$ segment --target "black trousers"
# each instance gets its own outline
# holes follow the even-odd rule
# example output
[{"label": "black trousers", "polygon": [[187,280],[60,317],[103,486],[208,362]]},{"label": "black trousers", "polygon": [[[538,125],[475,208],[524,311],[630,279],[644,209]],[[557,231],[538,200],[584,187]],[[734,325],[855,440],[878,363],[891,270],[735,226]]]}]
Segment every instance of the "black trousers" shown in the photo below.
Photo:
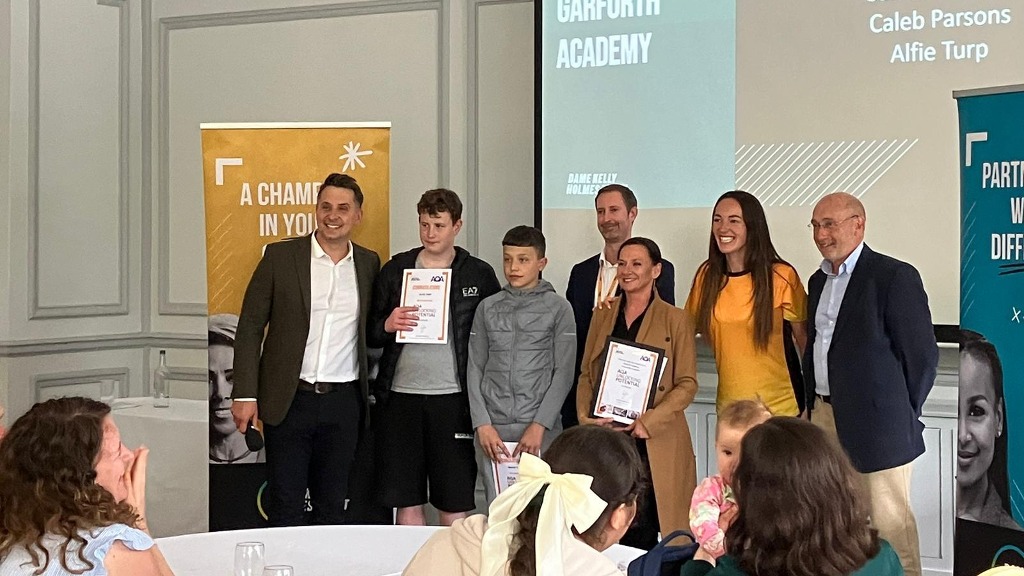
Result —
[{"label": "black trousers", "polygon": [[657,507],[657,502],[651,477],[649,457],[645,439],[634,439],[646,474],[646,488],[638,499],[636,516],[633,523],[621,539],[620,544],[646,550],[653,548],[659,541],[658,536],[660,529],[660,525]]},{"label": "black trousers", "polygon": [[579,424],[578,420],[576,403],[579,372],[577,371],[573,380],[570,392],[563,402],[561,413],[561,418],[563,429],[568,429]]},{"label": "black trousers", "polygon": [[307,524],[305,495],[308,487],[312,508],[311,523],[316,524],[343,524],[350,471],[357,447],[360,425],[362,404],[358,383],[345,385],[324,395],[306,391],[297,391],[285,419],[277,426],[265,425],[264,430],[266,449],[268,484],[267,512],[271,526],[294,526]]},{"label": "black trousers", "polygon": [[389,525],[394,523],[393,509],[378,503],[379,486],[376,475],[375,432],[372,428],[362,430],[349,478],[348,502],[345,512],[344,524],[366,524]]}]

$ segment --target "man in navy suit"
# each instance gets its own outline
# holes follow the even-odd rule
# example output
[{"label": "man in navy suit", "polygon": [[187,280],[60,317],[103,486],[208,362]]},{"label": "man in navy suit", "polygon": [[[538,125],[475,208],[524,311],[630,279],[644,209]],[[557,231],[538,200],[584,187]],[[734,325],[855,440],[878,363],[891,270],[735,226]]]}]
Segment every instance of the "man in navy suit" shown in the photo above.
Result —
[{"label": "man in navy suit", "polygon": [[872,251],[864,242],[866,215],[862,202],[850,194],[839,192],[823,197],[814,208],[811,223],[815,242],[823,258],[820,269],[809,278],[809,335],[804,361],[806,403],[811,421],[834,433],[863,478],[869,500],[872,523],[899,554],[906,575],[921,575],[918,531],[909,500],[912,461],[924,452],[922,406],[935,380],[938,354],[927,298],[919,273],[912,265]]},{"label": "man in navy suit", "polygon": [[[610,184],[597,191],[595,202],[598,229],[604,239],[604,246],[601,252],[575,265],[570,274],[566,295],[574,312],[577,337],[577,355],[572,389],[566,398],[562,411],[562,421],[564,429],[578,424],[576,412],[576,388],[580,372],[580,366],[594,308],[598,303],[616,295],[619,286],[616,277],[619,247],[632,236],[632,228],[638,212],[636,195],[627,187],[620,184]],[[662,300],[674,305],[674,266],[667,260],[663,259],[661,276],[656,280],[656,287]]]}]

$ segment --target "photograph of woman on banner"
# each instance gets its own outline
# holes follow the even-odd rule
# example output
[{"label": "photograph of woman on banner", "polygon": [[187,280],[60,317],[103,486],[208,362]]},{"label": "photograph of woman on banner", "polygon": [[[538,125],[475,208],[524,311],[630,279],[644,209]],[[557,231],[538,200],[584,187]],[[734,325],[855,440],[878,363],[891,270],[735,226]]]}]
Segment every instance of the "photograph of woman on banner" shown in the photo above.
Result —
[{"label": "photograph of woman on banner", "polygon": [[968,330],[960,330],[960,339],[958,464],[957,485],[957,516],[960,518],[1018,530],[1023,529],[1013,518],[1009,496],[1007,463],[1008,443],[1008,422],[1004,397],[1003,370],[995,346],[979,333]]},{"label": "photograph of woman on banner", "polygon": [[219,464],[248,463],[265,462],[264,450],[253,452],[247,446],[244,435],[239,432],[233,421],[231,413],[231,401],[233,386],[232,380],[234,353],[233,349],[238,320],[235,314],[217,314],[208,317],[209,420],[209,453],[210,463]]}]

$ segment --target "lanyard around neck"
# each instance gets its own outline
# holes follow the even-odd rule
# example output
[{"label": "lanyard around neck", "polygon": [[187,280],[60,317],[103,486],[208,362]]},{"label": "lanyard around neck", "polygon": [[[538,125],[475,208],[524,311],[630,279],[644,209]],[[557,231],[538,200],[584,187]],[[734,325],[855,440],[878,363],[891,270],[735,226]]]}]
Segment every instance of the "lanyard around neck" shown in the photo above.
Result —
[{"label": "lanyard around neck", "polygon": [[605,266],[600,266],[596,286],[595,305],[614,295],[618,288],[618,281],[617,274],[605,290]]}]

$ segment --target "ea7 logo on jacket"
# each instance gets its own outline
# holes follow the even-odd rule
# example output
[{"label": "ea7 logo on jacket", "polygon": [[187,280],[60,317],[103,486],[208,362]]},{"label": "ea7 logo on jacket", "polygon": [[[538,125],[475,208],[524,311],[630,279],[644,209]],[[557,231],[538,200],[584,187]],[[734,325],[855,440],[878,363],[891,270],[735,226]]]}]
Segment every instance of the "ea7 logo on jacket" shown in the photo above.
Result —
[{"label": "ea7 logo on jacket", "polygon": [[474,297],[478,296],[478,287],[474,286],[470,287],[466,287],[462,288],[462,297]]}]

